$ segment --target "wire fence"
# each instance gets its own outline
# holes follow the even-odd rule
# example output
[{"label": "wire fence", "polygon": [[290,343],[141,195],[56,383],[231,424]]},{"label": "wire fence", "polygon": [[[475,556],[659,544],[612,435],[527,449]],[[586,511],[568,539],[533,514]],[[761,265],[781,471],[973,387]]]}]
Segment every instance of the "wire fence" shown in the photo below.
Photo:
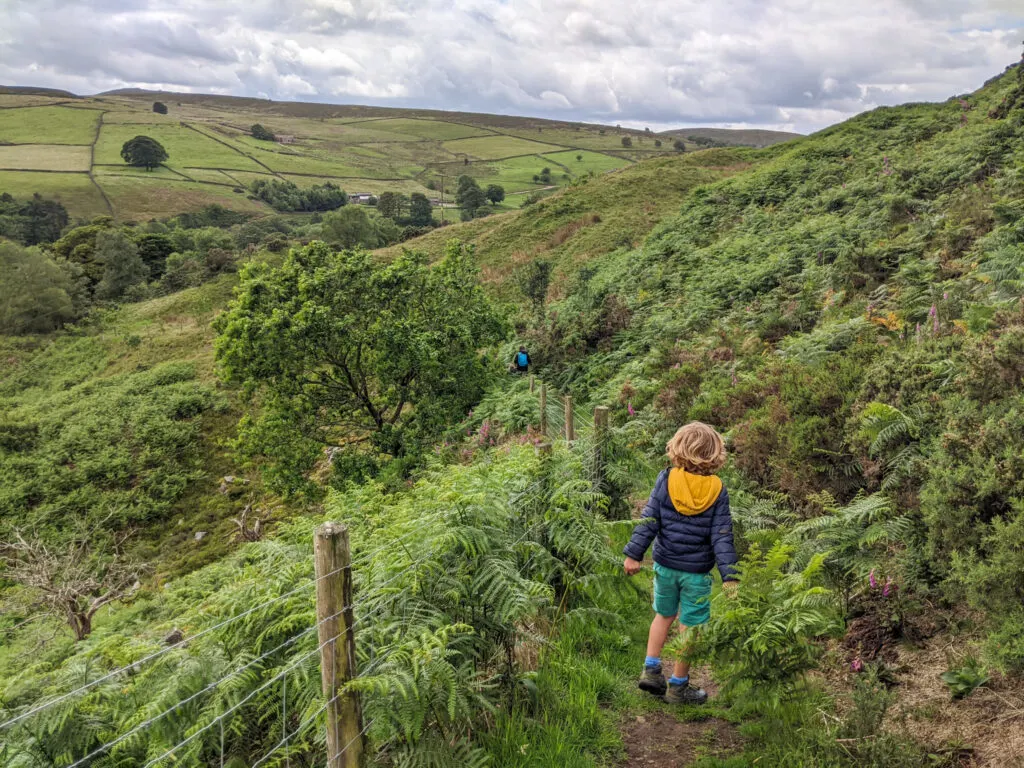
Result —
[{"label": "wire fence", "polygon": [[[301,627],[273,647],[239,663],[186,696],[60,764],[64,768],[85,768],[100,760],[114,758],[119,747],[127,749],[137,746],[148,731],[169,730],[169,722],[178,720],[197,707],[199,711],[177,740],[142,763],[142,768],[166,768],[201,752],[206,764],[223,766],[232,758],[226,736],[232,733],[236,719],[246,717],[247,708],[276,686],[280,686],[280,739],[251,765],[263,766],[277,756],[290,765],[293,744],[305,744],[299,757],[307,765],[310,754],[305,738],[312,728],[326,733],[332,705],[350,689],[350,682],[375,674],[390,658],[392,651],[380,654],[373,648],[366,649],[372,663],[346,681],[347,685],[317,707],[289,693],[289,681],[305,667],[314,668],[326,647],[341,644],[347,633],[366,626],[391,607],[386,589],[421,569],[435,554],[430,550],[379,581],[368,567],[382,551],[398,549],[421,531],[415,527],[402,535],[388,538],[371,549],[358,552],[348,565],[310,579],[132,662],[106,672],[65,693],[28,706],[0,723],[0,751],[7,731],[32,724],[33,720],[61,706],[69,714],[105,683],[113,685],[177,651],[186,651],[201,639],[292,598],[300,597],[326,579],[336,578],[344,571],[359,573],[358,589],[366,595],[319,619]],[[565,446],[578,455],[584,468],[582,478],[597,485],[600,471],[591,463],[597,439],[592,421],[581,419],[582,407],[567,408],[551,402],[548,409],[548,438],[563,439],[567,413],[579,422],[575,440]],[[563,483],[581,479],[578,468],[565,464],[548,471],[525,487],[508,493],[508,503],[513,519],[530,520],[529,513],[548,502],[552,493]],[[235,701],[223,694],[235,683],[253,675],[267,677]],[[548,522],[543,516],[528,523],[507,548],[511,551],[540,531]],[[354,619],[336,633],[311,645],[314,634],[347,612]],[[329,766],[367,734],[376,720],[361,725],[358,735],[327,756]],[[541,551],[539,546],[518,569],[523,575]],[[217,701],[232,702],[215,712]]]}]

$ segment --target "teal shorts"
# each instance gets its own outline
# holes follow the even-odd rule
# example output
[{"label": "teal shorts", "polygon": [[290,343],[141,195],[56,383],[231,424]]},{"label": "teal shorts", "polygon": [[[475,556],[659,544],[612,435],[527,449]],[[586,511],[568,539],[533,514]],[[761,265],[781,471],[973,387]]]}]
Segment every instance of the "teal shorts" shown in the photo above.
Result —
[{"label": "teal shorts", "polygon": [[653,609],[658,615],[669,617],[678,614],[679,623],[688,626],[697,626],[708,622],[710,618],[710,599],[712,580],[710,573],[703,574],[680,571],[654,563]]}]

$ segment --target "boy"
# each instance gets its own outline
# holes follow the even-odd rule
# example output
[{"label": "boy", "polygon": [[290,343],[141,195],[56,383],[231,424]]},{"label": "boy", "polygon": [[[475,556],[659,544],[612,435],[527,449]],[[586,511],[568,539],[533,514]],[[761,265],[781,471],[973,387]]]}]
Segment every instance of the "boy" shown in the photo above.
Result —
[{"label": "boy", "polygon": [[513,360],[513,368],[516,373],[525,374],[529,371],[530,359],[525,346],[520,346]]},{"label": "boy", "polygon": [[646,661],[638,687],[671,703],[702,704],[708,699],[704,690],[689,685],[689,661],[677,660],[667,686],[664,678],[660,656],[673,622],[678,615],[680,631],[706,623],[710,617],[711,569],[716,563],[726,589],[735,589],[734,567],[737,561],[727,492],[715,472],[725,464],[726,454],[723,439],[712,427],[700,422],[692,422],[679,429],[667,445],[667,453],[673,467],[660,474],[638,525],[625,549],[624,570],[628,576],[639,572],[646,550],[654,539],[654,607],[656,614],[649,632]]}]

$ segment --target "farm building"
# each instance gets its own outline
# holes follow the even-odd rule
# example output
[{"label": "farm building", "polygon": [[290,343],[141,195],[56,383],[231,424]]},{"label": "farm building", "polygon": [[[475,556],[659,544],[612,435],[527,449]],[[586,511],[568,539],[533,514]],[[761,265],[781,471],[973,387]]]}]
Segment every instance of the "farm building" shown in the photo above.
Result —
[{"label": "farm building", "polygon": [[375,196],[370,193],[353,193],[348,195],[348,199],[350,203],[361,204],[370,204],[375,200]]},{"label": "farm building", "polygon": [[295,135],[277,135],[276,138],[277,141],[282,144],[295,144]]}]

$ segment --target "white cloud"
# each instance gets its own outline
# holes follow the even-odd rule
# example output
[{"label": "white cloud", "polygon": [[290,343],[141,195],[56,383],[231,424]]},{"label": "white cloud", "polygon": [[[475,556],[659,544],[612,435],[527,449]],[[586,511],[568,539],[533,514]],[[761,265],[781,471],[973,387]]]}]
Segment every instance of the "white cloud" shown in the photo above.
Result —
[{"label": "white cloud", "polygon": [[271,97],[525,114],[655,127],[703,123],[784,127],[810,131],[880,104],[944,98],[973,89],[1018,57],[1024,24],[1019,0],[860,0],[856,5],[808,0],[637,0],[628,8],[606,0],[271,0],[8,0],[0,8],[0,82],[65,88],[82,93],[127,86],[162,87]]}]

